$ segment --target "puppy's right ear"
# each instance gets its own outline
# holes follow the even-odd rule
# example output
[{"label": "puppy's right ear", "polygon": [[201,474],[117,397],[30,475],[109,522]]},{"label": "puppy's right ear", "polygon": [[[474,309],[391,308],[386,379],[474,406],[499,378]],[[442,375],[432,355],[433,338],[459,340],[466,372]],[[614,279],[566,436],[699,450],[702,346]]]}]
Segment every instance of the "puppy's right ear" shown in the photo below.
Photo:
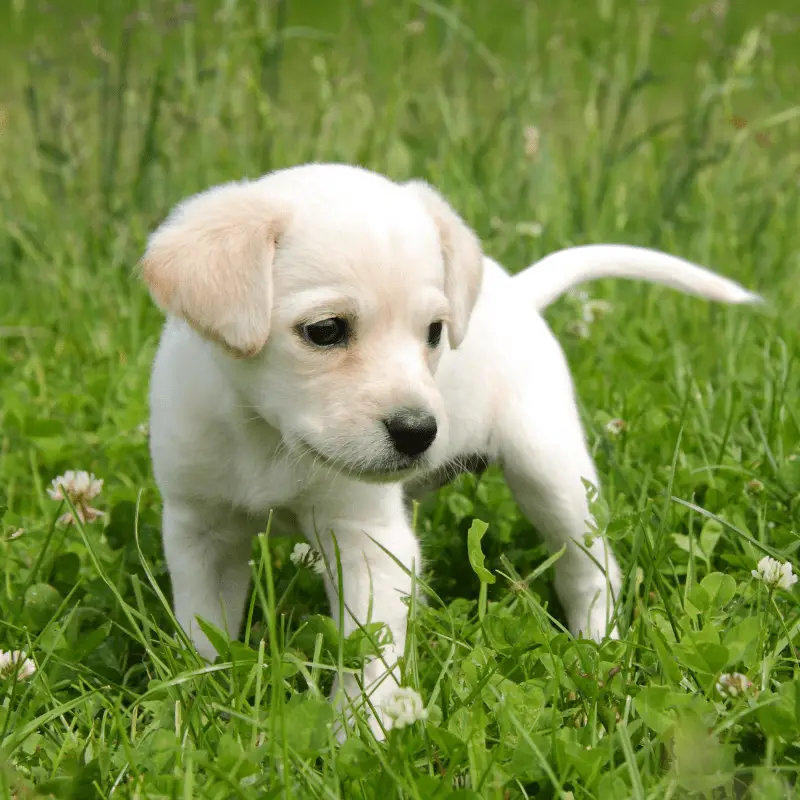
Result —
[{"label": "puppy's right ear", "polygon": [[223,345],[234,355],[244,357],[255,355],[263,348],[269,335],[272,300],[272,265],[278,239],[288,223],[288,213],[270,202],[263,187],[249,181],[221,185],[199,194],[180,204],[151,237],[141,263],[141,273],[156,303],[165,311],[183,318],[202,335]]},{"label": "puppy's right ear", "polygon": [[419,198],[432,216],[439,232],[445,268],[444,283],[444,292],[450,305],[450,317],[447,327],[450,346],[454,349],[458,347],[466,334],[469,320],[480,291],[483,274],[483,255],[480,242],[475,234],[440,194],[424,181],[414,180],[406,184]]}]

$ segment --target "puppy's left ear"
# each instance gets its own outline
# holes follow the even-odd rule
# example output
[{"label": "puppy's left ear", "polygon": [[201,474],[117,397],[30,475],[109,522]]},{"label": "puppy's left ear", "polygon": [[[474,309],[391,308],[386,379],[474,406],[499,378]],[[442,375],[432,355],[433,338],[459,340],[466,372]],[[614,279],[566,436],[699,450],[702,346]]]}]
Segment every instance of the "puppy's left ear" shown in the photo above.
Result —
[{"label": "puppy's left ear", "polygon": [[428,184],[422,181],[411,181],[405,185],[416,193],[434,219],[438,227],[445,266],[444,290],[450,306],[450,319],[448,325],[448,337],[451,348],[457,348],[465,336],[470,316],[479,294],[483,273],[483,255],[479,239],[442,196]]}]

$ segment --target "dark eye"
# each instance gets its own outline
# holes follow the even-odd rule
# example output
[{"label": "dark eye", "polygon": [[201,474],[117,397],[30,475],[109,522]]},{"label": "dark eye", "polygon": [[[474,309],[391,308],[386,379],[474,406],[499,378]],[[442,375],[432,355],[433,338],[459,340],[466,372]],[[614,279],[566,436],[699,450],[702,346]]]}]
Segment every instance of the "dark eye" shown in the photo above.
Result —
[{"label": "dark eye", "polygon": [[439,345],[442,333],[443,325],[442,321],[438,321],[433,323],[429,326],[427,340],[428,345],[433,349]]},{"label": "dark eye", "polygon": [[308,342],[318,347],[330,347],[344,343],[348,335],[348,322],[342,318],[334,317],[310,324],[306,324],[301,327],[301,334]]}]

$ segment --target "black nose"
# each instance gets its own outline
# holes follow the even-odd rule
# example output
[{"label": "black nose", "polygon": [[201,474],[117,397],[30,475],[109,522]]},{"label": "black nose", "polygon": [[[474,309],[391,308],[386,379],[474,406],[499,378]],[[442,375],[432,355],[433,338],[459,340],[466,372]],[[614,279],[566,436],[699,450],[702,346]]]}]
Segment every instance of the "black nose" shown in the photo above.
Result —
[{"label": "black nose", "polygon": [[437,436],[437,423],[435,417],[427,411],[416,409],[400,409],[383,422],[397,451],[405,456],[416,456],[427,450]]}]

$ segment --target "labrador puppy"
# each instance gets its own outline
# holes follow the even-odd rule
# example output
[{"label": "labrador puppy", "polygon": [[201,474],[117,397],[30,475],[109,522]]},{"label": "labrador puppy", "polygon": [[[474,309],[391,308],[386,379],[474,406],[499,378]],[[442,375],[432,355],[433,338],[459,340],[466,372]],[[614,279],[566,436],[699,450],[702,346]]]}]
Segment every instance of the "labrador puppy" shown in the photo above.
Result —
[{"label": "labrador puppy", "polygon": [[[583,480],[599,484],[584,438],[568,368],[561,348],[538,312],[573,285],[605,276],[640,278],[725,303],[752,303],[759,298],[735,283],[678,258],[643,248],[611,245],[579,246],[552,254],[513,278],[483,253],[475,234],[436,191],[423,182],[397,183],[367,170],[347,165],[310,164],[212,188],[181,203],[151,237],[140,266],[143,278],[167,319],[153,369],[150,398],[151,451],[156,480],[163,497],[163,536],[176,616],[202,656],[212,659],[216,652],[197,623],[198,616],[237,635],[249,594],[251,539],[275,508],[290,511],[308,541],[325,555],[327,591],[334,614],[343,593],[345,635],[371,620],[386,624],[394,646],[366,665],[361,681],[371,700],[370,724],[379,737],[392,723],[380,708],[399,680],[395,657],[404,651],[408,595],[421,557],[404,502],[404,487],[475,461],[500,464],[519,506],[554,551],[567,548],[555,567],[555,586],[572,632],[598,638],[617,635],[612,613],[621,582],[618,565],[600,537],[588,549],[582,544],[591,516]],[[341,702],[363,702],[358,680],[347,674]]]}]

